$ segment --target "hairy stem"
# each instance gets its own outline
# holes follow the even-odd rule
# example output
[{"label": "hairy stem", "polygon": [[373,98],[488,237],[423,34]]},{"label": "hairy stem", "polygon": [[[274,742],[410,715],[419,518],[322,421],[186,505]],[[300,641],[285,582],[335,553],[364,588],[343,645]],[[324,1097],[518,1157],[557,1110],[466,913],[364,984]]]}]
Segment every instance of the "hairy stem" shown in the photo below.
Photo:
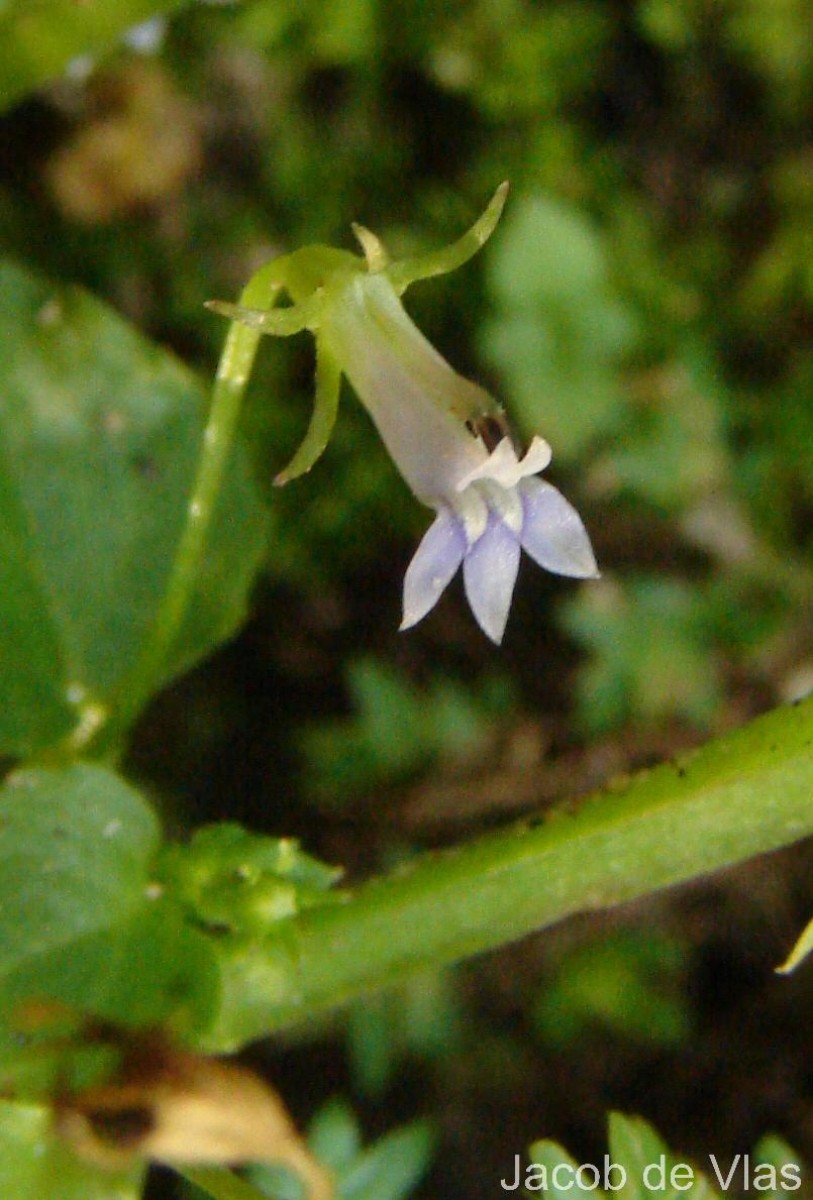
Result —
[{"label": "hairy stem", "polygon": [[405,868],[361,887],[342,904],[310,909],[224,961],[224,1001],[219,1024],[209,1037],[213,1048],[227,1049],[401,979],[417,969],[453,961],[506,943],[576,913],[603,909],[791,843],[813,833],[813,697],[802,704],[775,711],[693,753],[621,782],[588,799],[559,807],[541,818],[449,851],[421,855]]}]

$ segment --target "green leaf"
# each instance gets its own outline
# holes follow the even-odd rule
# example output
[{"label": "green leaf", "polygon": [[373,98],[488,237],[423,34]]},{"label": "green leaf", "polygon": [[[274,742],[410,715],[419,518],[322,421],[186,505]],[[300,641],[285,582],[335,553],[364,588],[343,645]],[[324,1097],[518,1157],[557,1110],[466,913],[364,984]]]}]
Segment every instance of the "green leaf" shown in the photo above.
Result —
[{"label": "green leaf", "polygon": [[144,1169],[136,1166],[125,1172],[100,1171],[84,1164],[53,1133],[51,1112],[46,1108],[0,1101],[0,1195],[9,1200],[104,1200],[139,1200]]},{"label": "green leaf", "polygon": [[[763,1181],[758,1188],[760,1196],[767,1200],[785,1200],[789,1192],[796,1191],[803,1177],[800,1157],[785,1140],[774,1134],[769,1134],[762,1137],[755,1148],[753,1156],[756,1166],[753,1176],[754,1185],[759,1178]],[[764,1187],[766,1176],[773,1181],[773,1186]]]},{"label": "green leaf", "polygon": [[412,1192],[427,1169],[434,1141],[432,1130],[426,1122],[416,1121],[409,1125],[389,1132],[361,1154],[355,1164],[341,1177],[339,1193],[342,1200],[402,1200]]},{"label": "green leaf", "polygon": [[[595,1190],[581,1185],[577,1172],[579,1166],[562,1147],[553,1141],[547,1140],[532,1144],[529,1153],[531,1164],[523,1178],[528,1179],[529,1191],[534,1190],[542,1183],[546,1185],[539,1190],[554,1200],[587,1200],[591,1197],[595,1197]],[[565,1167],[564,1171],[557,1172],[557,1167]],[[560,1187],[559,1180],[563,1181]]]},{"label": "green leaf", "polygon": [[[146,894],[138,911],[130,918],[112,923],[103,930],[74,940],[47,954],[26,959],[0,986],[0,997],[4,1008],[12,1013],[29,999],[57,1000],[75,1012],[90,1014],[119,1025],[135,1028],[155,1027],[171,1018],[173,1025],[196,1029],[210,1021],[219,998],[218,975],[214,948],[205,935],[187,926],[179,907],[166,897],[152,900]],[[14,1070],[14,1055],[10,1053],[10,1070]]]},{"label": "green leaf", "polygon": [[315,1156],[336,1172],[340,1173],[348,1168],[362,1150],[362,1140],[357,1120],[348,1104],[337,1096],[325,1103],[312,1120],[308,1129],[308,1145]]},{"label": "green leaf", "polygon": [[715,1193],[705,1176],[695,1168],[671,1154],[655,1130],[640,1117],[629,1117],[619,1113],[611,1113],[609,1120],[609,1148],[611,1161],[621,1164],[627,1172],[627,1181],[623,1193],[624,1200],[679,1200],[683,1196],[690,1196],[694,1200],[713,1200]]},{"label": "green leaf", "polygon": [[50,1064],[44,1060],[42,1073],[28,1071],[27,1044],[16,1031],[27,1001],[55,1002],[81,1015],[94,1015],[131,1028],[157,1025],[172,1017],[176,1027],[198,1027],[211,1018],[218,998],[218,973],[212,947],[203,934],[187,926],[177,903],[155,886],[153,870],[159,839],[158,825],[146,801],[111,772],[100,767],[77,764],[64,769],[31,769],[15,773],[0,792],[0,1017],[0,1053],[4,1078],[16,1080],[18,1088],[37,1097],[48,1089]]},{"label": "green leaf", "polygon": [[18,965],[80,938],[108,928],[131,915],[143,903],[148,867],[157,849],[160,834],[155,817],[140,795],[106,769],[76,764],[63,770],[33,769],[15,772],[0,791],[0,985]]},{"label": "green leaf", "polygon": [[[676,1200],[683,1196],[691,1196],[695,1200],[712,1200],[714,1193],[704,1176],[689,1164],[675,1159],[652,1127],[641,1118],[611,1112],[609,1120],[609,1153],[599,1165],[577,1164],[556,1142],[542,1141],[531,1146],[529,1152],[532,1162],[528,1178],[544,1185],[546,1193],[560,1200],[576,1197],[585,1200],[592,1196],[616,1196],[623,1200]],[[604,1191],[597,1191],[600,1183]]]},{"label": "green leaf", "polygon": [[7,0],[0,12],[0,110],[8,107],[29,92],[63,73],[71,60],[81,55],[94,55],[107,51],[135,25],[180,7],[180,0],[116,0],[115,4],[78,4],[73,0]]},{"label": "green leaf", "polygon": [[[683,1195],[695,1200],[717,1200],[718,1194],[704,1173],[685,1161],[679,1160],[670,1152],[656,1131],[643,1118],[611,1113],[609,1119],[609,1151],[600,1165],[578,1164],[556,1143],[545,1140],[533,1144],[528,1152],[532,1163],[523,1177],[528,1180],[528,1191],[542,1190],[556,1200],[587,1200],[591,1196],[617,1197],[621,1200],[679,1200]],[[790,1191],[797,1190],[801,1179],[801,1167],[791,1148],[778,1137],[766,1137],[757,1147],[754,1155],[755,1165],[750,1174],[757,1191],[774,1200]],[[714,1155],[709,1155],[710,1163],[726,1178],[730,1166],[718,1167]],[[741,1169],[749,1177],[748,1165]]]},{"label": "green leaf", "polygon": [[[0,323],[8,331],[0,371],[0,672],[6,692],[0,705],[0,753],[25,756],[99,721],[125,682],[162,596],[181,530],[200,444],[205,398],[195,378],[170,356],[150,345],[103,305],[75,288],[56,288],[8,263],[0,265]],[[243,457],[235,454],[218,508],[195,595],[164,670],[165,681],[182,672],[232,633],[241,620],[263,546],[263,512]]]},{"label": "green leaf", "polygon": [[609,1151],[611,1160],[620,1164],[628,1174],[624,1192],[624,1200],[647,1200],[653,1191],[652,1183],[663,1181],[661,1191],[665,1200],[673,1200],[675,1193],[669,1182],[669,1170],[673,1162],[665,1144],[653,1128],[640,1117],[631,1117],[613,1111],[609,1117]]}]

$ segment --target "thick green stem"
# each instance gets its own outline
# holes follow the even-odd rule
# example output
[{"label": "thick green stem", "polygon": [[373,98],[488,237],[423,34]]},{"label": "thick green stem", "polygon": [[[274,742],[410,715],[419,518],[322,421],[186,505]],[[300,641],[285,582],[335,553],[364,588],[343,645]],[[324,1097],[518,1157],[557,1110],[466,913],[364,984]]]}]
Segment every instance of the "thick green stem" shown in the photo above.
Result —
[{"label": "thick green stem", "polygon": [[[228,462],[243,399],[261,335],[259,331],[236,322],[229,327],[214,385],[210,410],[203,434],[201,454],[186,513],[186,519],[163,598],[151,629],[107,723],[101,729],[93,744],[98,753],[113,751],[160,683],[168,653],[181,627],[195,588],[210,526]],[[246,306],[271,307],[280,287],[277,262],[273,260],[252,277],[240,298]]]},{"label": "thick green stem", "polygon": [[576,913],[605,908],[794,842],[813,833],[813,698],[798,706],[776,710],[694,753],[616,784],[602,794],[559,808],[539,819],[451,851],[422,855],[406,868],[363,886],[343,904],[312,909],[282,925],[276,935],[248,946],[226,962],[224,1002],[220,1024],[211,1035],[212,1048],[229,1048],[398,980],[419,968],[450,962],[500,945]]}]

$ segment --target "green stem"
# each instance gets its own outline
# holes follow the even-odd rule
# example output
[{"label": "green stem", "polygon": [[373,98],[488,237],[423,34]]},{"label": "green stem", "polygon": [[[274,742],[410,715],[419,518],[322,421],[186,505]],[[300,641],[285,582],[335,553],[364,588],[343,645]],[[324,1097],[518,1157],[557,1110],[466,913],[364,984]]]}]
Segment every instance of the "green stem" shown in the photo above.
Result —
[{"label": "green stem", "polygon": [[267,1196],[228,1169],[217,1167],[186,1167],[174,1169],[180,1176],[206,1193],[215,1200],[267,1200]]},{"label": "green stem", "polygon": [[[97,754],[104,754],[114,750],[160,683],[165,661],[186,615],[196,584],[210,526],[228,462],[245,391],[252,369],[261,333],[235,321],[229,328],[216,375],[209,414],[203,433],[201,454],[186,513],[186,519],[163,598],[151,629],[110,717],[92,742]],[[276,259],[257,272],[243,291],[240,303],[253,307],[271,307],[280,286]]]},{"label": "green stem", "polygon": [[596,796],[561,807],[541,818],[453,850],[421,856],[406,868],[361,887],[343,904],[313,908],[224,961],[224,1000],[220,1022],[209,1038],[211,1048],[230,1049],[283,1025],[299,1021],[374,989],[398,982],[415,970],[453,961],[503,944],[576,913],[603,909],[786,845],[813,833],[813,697],[799,706],[779,709],[689,755],[623,781]]}]

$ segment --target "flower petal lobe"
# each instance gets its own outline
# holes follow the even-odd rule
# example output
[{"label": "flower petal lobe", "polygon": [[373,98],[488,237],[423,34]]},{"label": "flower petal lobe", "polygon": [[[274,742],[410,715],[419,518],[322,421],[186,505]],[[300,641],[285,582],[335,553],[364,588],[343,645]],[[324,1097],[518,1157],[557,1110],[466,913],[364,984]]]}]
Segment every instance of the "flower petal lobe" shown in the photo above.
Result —
[{"label": "flower petal lobe", "polygon": [[498,516],[491,513],[486,531],[469,551],[463,564],[465,592],[475,618],[486,635],[497,644],[501,643],[506,625],[520,561],[520,544],[517,538]]},{"label": "flower petal lobe", "polygon": [[541,480],[531,477],[522,481],[519,486],[522,495],[525,517],[520,538],[522,547],[540,566],[554,573],[579,578],[597,578],[599,573],[588,534],[577,512],[555,487]]},{"label": "flower petal lobe", "polygon": [[444,509],[439,514],[422,539],[408,567],[404,581],[402,630],[408,629],[418,622],[433,608],[458,569],[467,549],[467,540],[461,523],[452,512]]}]

